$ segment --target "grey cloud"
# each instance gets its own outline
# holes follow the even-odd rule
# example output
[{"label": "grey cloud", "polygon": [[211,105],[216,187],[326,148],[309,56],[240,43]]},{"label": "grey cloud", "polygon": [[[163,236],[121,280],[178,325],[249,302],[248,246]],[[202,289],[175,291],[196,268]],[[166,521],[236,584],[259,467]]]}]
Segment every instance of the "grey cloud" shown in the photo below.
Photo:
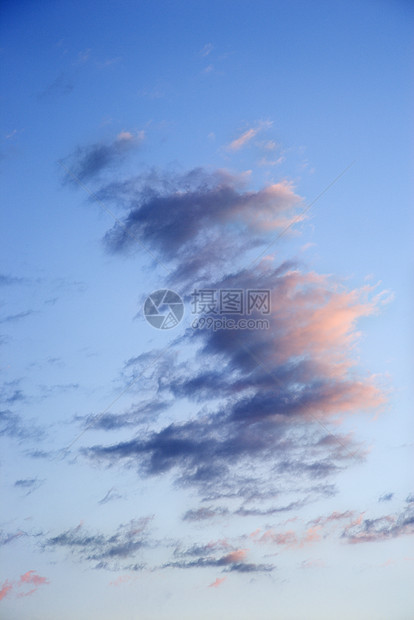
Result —
[{"label": "grey cloud", "polygon": [[45,481],[37,478],[29,478],[27,479],[20,479],[15,481],[14,486],[19,489],[26,491],[25,496],[29,495],[38,489]]},{"label": "grey cloud", "polygon": [[[172,270],[168,282],[185,290],[186,301],[195,285],[216,289],[263,289],[271,291],[270,327],[266,330],[187,330],[163,358],[157,361],[158,352],[149,352],[128,360],[123,371],[129,380],[137,378],[137,389],[151,388],[157,400],[174,399],[178,410],[180,398],[192,402],[193,409],[171,424],[159,423],[124,441],[82,447],[82,455],[109,466],[121,463],[137,469],[140,475],[155,476],[171,473],[177,485],[196,488],[213,512],[188,512],[185,521],[213,517],[216,501],[228,498],[230,514],[273,514],[280,508],[266,501],[272,496],[301,485],[303,502],[332,488],[330,478],[347,466],[364,458],[363,449],[353,437],[329,433],[330,421],[350,413],[376,407],[384,401],[372,379],[356,369],[351,348],[357,337],[356,321],[374,312],[376,301],[367,300],[366,287],[360,291],[348,291],[333,278],[309,271],[293,260],[277,265],[267,259],[255,267],[242,267],[252,249],[262,250],[298,214],[299,198],[286,182],[253,191],[247,190],[241,178],[224,171],[209,172],[199,168],[182,175],[152,173],[118,183],[108,184],[97,195],[122,209],[121,224],[116,224],[104,238],[111,252],[123,252],[141,243]],[[186,344],[195,355],[181,363],[179,349]],[[297,510],[296,502],[280,502],[288,510]],[[109,429],[116,421],[112,416],[103,421]],[[119,425],[130,425],[129,417],[118,419]],[[150,365],[145,381],[139,374]],[[258,308],[252,316],[261,316]]]},{"label": "grey cloud", "polygon": [[394,493],[390,492],[382,495],[378,498],[378,501],[381,502],[391,501],[394,496]]},{"label": "grey cloud", "polygon": [[105,495],[102,499],[97,502],[102,505],[114,500],[119,499],[123,496],[117,492],[116,488],[111,488]]},{"label": "grey cloud", "polygon": [[43,435],[43,431],[38,427],[32,423],[23,422],[21,416],[9,410],[0,410],[0,436],[2,435],[21,440],[32,439],[38,439]]},{"label": "grey cloud", "polygon": [[282,227],[282,218],[291,217],[299,199],[287,185],[279,184],[256,191],[242,190],[240,178],[223,171],[207,172],[199,167],[184,175],[169,178],[163,182],[149,183],[142,179],[132,183],[100,190],[99,197],[106,200],[122,201],[128,207],[128,213],[121,224],[116,224],[106,236],[106,243],[112,252],[121,252],[138,241],[144,246],[158,252],[163,261],[172,261],[174,271],[171,282],[185,282],[189,278],[211,277],[211,266],[226,268],[232,258],[240,255],[240,244],[243,243],[243,251],[257,246],[266,235],[267,229]]},{"label": "grey cloud", "polygon": [[128,152],[139,144],[140,139],[125,132],[120,134],[115,140],[107,143],[103,142],[77,148],[73,154],[59,162],[70,171],[65,177],[65,181],[73,183],[75,179],[81,181],[89,181],[94,179],[99,176],[101,172],[115,166],[123,161]]},{"label": "grey cloud", "polygon": [[117,569],[119,562],[135,557],[147,543],[150,518],[133,520],[126,524],[121,524],[114,534],[106,535],[101,533],[91,534],[81,525],[46,540],[43,545],[45,549],[60,548],[66,548],[79,559],[96,563],[95,568]]},{"label": "grey cloud", "polygon": [[35,311],[33,310],[26,310],[28,311],[24,311],[17,313],[8,315],[0,319],[0,324],[15,322],[25,318],[35,313]]},{"label": "grey cloud", "polygon": [[342,536],[348,543],[353,544],[372,542],[377,542],[414,534],[414,502],[409,502],[407,506],[398,514],[391,514],[371,519],[364,519],[362,522],[344,529]]},{"label": "grey cloud", "polygon": [[26,279],[24,278],[13,276],[8,274],[4,274],[0,273],[0,286],[9,286],[14,285],[21,284],[26,282]]},{"label": "grey cloud", "polygon": [[83,421],[84,427],[99,430],[112,431],[127,427],[134,427],[153,422],[158,418],[158,416],[170,406],[170,402],[152,400],[137,405],[133,405],[128,411],[120,414],[106,413],[103,415],[92,415],[82,418],[75,418]]}]

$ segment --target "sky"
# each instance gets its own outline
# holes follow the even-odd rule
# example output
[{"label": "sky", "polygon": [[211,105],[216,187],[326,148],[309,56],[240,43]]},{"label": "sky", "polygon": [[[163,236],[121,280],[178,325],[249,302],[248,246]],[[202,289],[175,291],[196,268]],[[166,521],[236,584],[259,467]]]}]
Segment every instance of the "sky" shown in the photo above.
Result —
[{"label": "sky", "polygon": [[320,1],[105,1],[21,0],[1,3],[1,174],[0,281],[0,617],[5,620],[160,620],[164,619],[407,620],[413,616],[414,511],[412,393],[413,308],[412,203],[413,6],[407,0]]}]

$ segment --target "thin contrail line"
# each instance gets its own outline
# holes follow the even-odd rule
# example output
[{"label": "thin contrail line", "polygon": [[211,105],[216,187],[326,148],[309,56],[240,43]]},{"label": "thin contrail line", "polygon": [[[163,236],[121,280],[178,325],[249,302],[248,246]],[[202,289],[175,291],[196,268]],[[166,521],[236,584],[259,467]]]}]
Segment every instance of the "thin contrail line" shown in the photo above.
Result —
[{"label": "thin contrail line", "polygon": [[297,222],[308,212],[311,208],[332,186],[337,183],[342,176],[355,164],[355,160],[354,160],[338,175],[326,186],[324,190],[319,193],[310,203],[280,232],[277,235],[265,248],[253,261],[249,263],[248,268],[254,265],[261,259],[263,255],[267,253],[271,246],[275,243]]}]

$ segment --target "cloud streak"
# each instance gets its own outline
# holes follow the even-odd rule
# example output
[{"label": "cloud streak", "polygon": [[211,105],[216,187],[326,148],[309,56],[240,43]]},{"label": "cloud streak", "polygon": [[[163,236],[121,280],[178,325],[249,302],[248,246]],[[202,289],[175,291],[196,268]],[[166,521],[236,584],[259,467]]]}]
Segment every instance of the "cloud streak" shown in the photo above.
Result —
[{"label": "cloud streak", "polygon": [[30,570],[20,576],[19,580],[13,581],[6,580],[0,587],[0,601],[13,593],[17,598],[21,598],[33,595],[38,590],[40,586],[47,585],[51,582],[45,577],[38,575],[35,570]]},{"label": "cloud streak", "polygon": [[83,182],[87,182],[95,179],[104,171],[110,169],[123,162],[128,152],[137,147],[144,139],[145,135],[142,130],[135,135],[127,131],[121,131],[112,142],[101,142],[90,145],[77,148],[71,155],[60,162],[69,170],[70,176],[66,177],[66,181],[74,182],[75,180]]},{"label": "cloud streak", "polygon": [[258,133],[264,129],[271,127],[272,123],[268,121],[263,121],[256,126],[257,127],[252,127],[243,132],[240,136],[228,144],[227,150],[233,152],[238,151],[251,141]]}]

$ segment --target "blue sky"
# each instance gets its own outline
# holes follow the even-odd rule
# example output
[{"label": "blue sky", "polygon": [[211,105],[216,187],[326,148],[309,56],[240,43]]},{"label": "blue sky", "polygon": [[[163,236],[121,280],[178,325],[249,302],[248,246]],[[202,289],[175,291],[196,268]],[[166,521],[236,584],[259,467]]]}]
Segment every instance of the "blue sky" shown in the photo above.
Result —
[{"label": "blue sky", "polygon": [[[413,562],[412,403],[412,207],[412,7],[405,1],[324,2],[54,2],[2,3],[2,51],[0,341],[1,547],[0,616],[7,619],[176,618],[409,619],[414,607],[409,577]],[[196,324],[191,299],[195,290],[227,291],[269,291],[269,314],[257,305],[250,314],[215,311],[200,318],[252,320],[250,328]],[[184,316],[172,329],[155,329],[143,315],[144,302],[152,292],[169,289],[183,298]],[[159,306],[162,316],[173,306]]]}]

